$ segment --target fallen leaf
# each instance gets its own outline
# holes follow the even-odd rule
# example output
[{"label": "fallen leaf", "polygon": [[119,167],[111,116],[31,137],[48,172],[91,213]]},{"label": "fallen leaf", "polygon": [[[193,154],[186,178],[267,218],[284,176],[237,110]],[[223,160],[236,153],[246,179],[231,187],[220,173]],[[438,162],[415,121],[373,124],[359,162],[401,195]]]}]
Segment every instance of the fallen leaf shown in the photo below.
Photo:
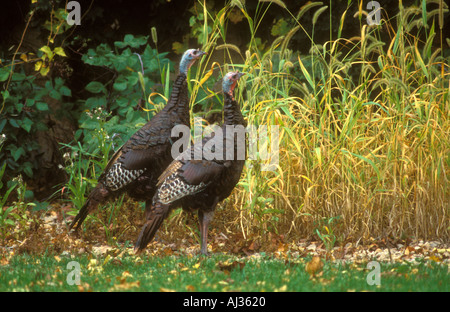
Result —
[{"label": "fallen leaf", "polygon": [[274,292],[286,292],[287,290],[287,285],[284,285],[279,288],[274,290],[276,291]]},{"label": "fallen leaf", "polygon": [[115,284],[112,289],[109,290],[111,291],[124,290],[128,290],[132,288],[139,287],[140,285],[140,281],[136,281],[134,282],[120,282],[120,284]]},{"label": "fallen leaf", "polygon": [[408,255],[415,252],[415,248],[411,246],[409,246],[405,248],[405,255]]},{"label": "fallen leaf", "polygon": [[439,257],[433,254],[433,256],[432,254],[429,258],[429,260],[435,261],[433,262],[438,262],[438,263],[442,261],[443,260]]},{"label": "fallen leaf", "polygon": [[230,271],[237,268],[241,270],[244,268],[245,264],[245,262],[234,261],[232,262],[229,260],[228,260],[224,262],[218,262],[217,266],[218,266],[219,269],[226,272],[226,271]]},{"label": "fallen leaf", "polygon": [[90,287],[90,285],[86,283],[81,283],[83,284],[77,285],[77,287],[79,292],[90,292],[93,290]]},{"label": "fallen leaf", "polygon": [[122,276],[123,278],[132,277],[132,274],[128,271],[124,271],[122,274]]},{"label": "fallen leaf", "polygon": [[0,261],[0,265],[8,265],[9,264],[9,260],[5,257],[3,258],[1,258]]},{"label": "fallen leaf", "polygon": [[322,269],[324,264],[323,263],[320,257],[316,256],[314,256],[311,261],[306,264],[305,268],[306,272],[310,274],[310,276],[315,277],[317,273],[319,273]]}]

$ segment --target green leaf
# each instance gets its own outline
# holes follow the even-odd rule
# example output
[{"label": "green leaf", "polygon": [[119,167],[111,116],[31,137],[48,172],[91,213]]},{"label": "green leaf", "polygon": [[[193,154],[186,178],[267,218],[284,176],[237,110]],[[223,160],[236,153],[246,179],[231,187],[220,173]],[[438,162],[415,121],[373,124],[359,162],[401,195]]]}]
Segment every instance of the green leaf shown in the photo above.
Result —
[{"label": "green leaf", "polygon": [[126,115],[126,119],[129,124],[133,119],[134,115],[134,110],[130,108],[130,110],[129,108]]},{"label": "green leaf", "polygon": [[35,99],[27,98],[25,102],[25,105],[28,107],[32,107],[35,103]]},{"label": "green leaf", "polygon": [[118,91],[122,91],[126,90],[127,86],[127,81],[122,79],[121,80],[117,79],[120,81],[116,81],[113,86],[114,89]]},{"label": "green leaf", "polygon": [[21,127],[29,133],[33,124],[33,121],[30,119],[26,117],[22,120],[21,125]]},{"label": "green leaf", "polygon": [[44,102],[37,102],[36,105],[36,109],[38,109],[40,111],[48,111],[49,107],[48,109],[48,104]]},{"label": "green leaf", "polygon": [[49,96],[57,100],[61,100],[62,98],[60,93],[56,90],[51,90],[49,94]]},{"label": "green leaf", "polygon": [[3,101],[5,101],[9,98],[10,94],[8,90],[4,90],[0,92],[2,93],[1,94],[3,98]]},{"label": "green leaf", "polygon": [[26,75],[22,73],[14,73],[11,80],[14,81],[22,81],[26,79]]},{"label": "green leaf", "polygon": [[[14,185],[12,185],[5,193],[2,200],[1,198],[0,201],[1,206],[0,207],[2,207],[5,205],[6,201],[9,196],[9,194],[13,191],[16,186],[16,184]],[[6,217],[12,209],[15,206],[11,206],[5,211],[3,217]],[[6,162],[2,170],[4,171],[5,166],[6,168]],[[1,186],[3,186],[3,184],[0,185]],[[0,176],[3,176],[3,172],[2,175]]]},{"label": "green leaf", "polygon": [[399,45],[399,39],[401,35],[401,31],[403,30],[402,27],[399,27],[395,37],[394,45],[393,46],[393,50],[392,50],[395,55],[396,55],[397,50]]},{"label": "green leaf", "polygon": [[417,60],[425,76],[428,76],[428,71],[424,62],[417,47],[417,45],[415,45],[415,49],[416,55]]},{"label": "green leaf", "polygon": [[301,70],[309,84],[313,90],[315,90],[315,86],[311,77],[311,76],[305,67],[302,61],[301,60],[300,56],[298,56],[298,59]]},{"label": "green leaf", "polygon": [[[143,75],[142,74],[141,72],[138,72],[138,76],[134,75],[129,75],[126,77],[128,85],[131,87],[136,85],[137,83],[138,85],[139,78],[139,74]],[[145,84],[144,85],[145,87]]]},{"label": "green leaf", "polygon": [[427,14],[426,5],[427,1],[426,0],[422,0],[422,17],[423,25],[426,26],[427,24]]},{"label": "green leaf", "polygon": [[103,84],[99,82],[95,81],[91,81],[85,88],[86,90],[92,93],[99,93],[101,92],[106,93],[106,90]]},{"label": "green leaf", "polygon": [[15,161],[16,161],[23,155],[25,155],[25,151],[23,147],[19,147],[16,149],[11,151],[11,154],[14,160]]},{"label": "green leaf", "polygon": [[64,86],[62,86],[59,91],[60,91],[60,92],[63,96],[67,96],[70,97],[71,95],[71,91],[68,87]]},{"label": "green leaf", "polygon": [[189,20],[189,23],[190,27],[194,26],[196,22],[196,18],[195,16],[191,16]]},{"label": "green leaf", "polygon": [[61,56],[66,57],[67,57],[67,56],[64,51],[62,47],[57,47],[54,49],[54,53]]},{"label": "green leaf", "polygon": [[50,67],[48,66],[44,67],[43,66],[40,70],[40,74],[43,76],[45,76],[49,73]]},{"label": "green leaf", "polygon": [[[39,49],[39,50],[45,53],[47,57],[48,57],[50,61],[51,60],[53,59],[54,54],[51,49],[51,48],[47,46],[44,46]],[[45,59],[44,57],[43,59]]]},{"label": "green leaf", "polygon": [[5,119],[1,119],[0,122],[0,133],[4,132],[3,131],[3,129],[6,124],[7,120]]},{"label": "green leaf", "polygon": [[13,226],[15,225],[14,221],[10,219],[6,219],[8,220],[5,220],[5,224],[7,224]]},{"label": "green leaf", "polygon": [[80,126],[80,128],[88,129],[89,130],[93,130],[98,129],[99,124],[97,120],[93,119],[86,119]]},{"label": "green leaf", "polygon": [[32,176],[33,178],[32,164],[30,162],[26,162],[23,164],[24,168],[23,166],[23,171],[27,176],[31,178]]},{"label": "green leaf", "polygon": [[92,109],[106,105],[107,102],[105,97],[91,97],[86,100],[85,105],[88,107],[86,108]]},{"label": "green leaf", "polygon": [[9,119],[9,122],[11,125],[12,126],[15,128],[19,128],[20,127],[16,120],[14,119]]},{"label": "green leaf", "polygon": [[288,23],[287,21],[282,18],[281,18],[276,24],[272,26],[271,33],[272,36],[283,36],[287,34],[291,28]]},{"label": "green leaf", "polygon": [[341,152],[344,152],[356,157],[367,163],[372,166],[377,175],[379,181],[381,179],[381,175],[379,170],[373,161],[361,155],[353,153],[347,150],[343,149],[341,149]]},{"label": "green leaf", "polygon": [[22,109],[24,105],[21,103],[19,102],[15,104],[15,107],[19,113],[22,112]]},{"label": "green leaf", "polygon": [[121,107],[127,107],[129,104],[130,103],[130,99],[126,97],[118,97],[116,100],[117,105]]},{"label": "green leaf", "polygon": [[148,36],[139,36],[135,37],[131,34],[127,34],[126,36],[125,34],[124,41],[122,42],[118,41],[114,42],[114,45],[119,48],[124,48],[127,46],[129,46],[133,48],[137,48],[147,43],[147,40]]},{"label": "green leaf", "polygon": [[10,70],[6,67],[2,67],[4,68],[0,68],[0,82],[5,81],[8,79],[10,72]]},{"label": "green leaf", "polygon": [[283,111],[291,120],[296,121],[295,117],[290,113],[289,108],[285,106],[281,106],[281,108]]}]

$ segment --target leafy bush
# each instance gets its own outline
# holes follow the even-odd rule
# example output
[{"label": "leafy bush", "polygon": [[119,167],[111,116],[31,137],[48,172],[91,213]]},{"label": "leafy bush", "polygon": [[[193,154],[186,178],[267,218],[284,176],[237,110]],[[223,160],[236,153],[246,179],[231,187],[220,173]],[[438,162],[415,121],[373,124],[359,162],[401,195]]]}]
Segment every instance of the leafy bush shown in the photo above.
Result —
[{"label": "leafy bush", "polygon": [[[95,49],[89,49],[82,59],[87,65],[100,66],[115,74],[113,78],[105,83],[98,81],[91,81],[84,88],[93,95],[81,102],[82,113],[79,119],[79,129],[75,134],[75,140],[82,140],[83,144],[87,151],[94,154],[98,153],[105,140],[110,138],[114,134],[120,136],[122,143],[151,117],[150,111],[154,110],[147,101],[147,97],[155,87],[160,77],[163,82],[173,65],[166,57],[167,53],[159,53],[147,44],[147,37],[135,37],[131,35],[126,35],[123,41],[115,42],[113,51],[108,44],[101,44]],[[103,111],[102,116],[93,117],[92,113],[94,110]],[[132,52],[133,49],[143,50],[142,55]],[[103,136],[98,136],[95,131],[103,131]]]},{"label": "leafy bush", "polygon": [[[141,36],[125,35],[124,40],[115,42],[113,50],[108,44],[101,44],[94,49],[90,49],[83,55],[82,60],[85,64],[100,67],[102,71],[113,73],[113,78],[105,82],[93,80],[87,83],[85,89],[91,96],[78,102],[82,112],[79,117],[79,128],[75,133],[74,137],[76,144],[63,146],[72,150],[66,154],[66,168],[69,178],[67,185],[69,197],[76,207],[81,207],[90,188],[94,186],[98,176],[107,164],[110,155],[113,150],[118,148],[135,132],[149,120],[157,109],[146,100],[153,90],[158,89],[157,81],[164,81],[163,93],[151,99],[163,103],[168,98],[169,90],[169,75],[171,68],[173,71],[173,63],[166,58],[167,53],[159,53],[147,43],[148,37]],[[140,51],[140,54],[132,51]]]},{"label": "leafy bush", "polygon": [[[0,100],[0,132],[2,133],[4,145],[0,154],[0,166],[6,165],[3,181],[9,180],[13,177],[21,175],[25,178],[32,178],[36,169],[38,169],[38,157],[42,153],[36,139],[38,131],[48,131],[47,123],[51,118],[59,119],[70,114],[74,105],[69,99],[72,93],[65,80],[56,74],[48,75],[52,68],[56,68],[64,62],[58,62],[67,56],[66,55],[59,36],[72,27],[66,23],[66,14],[62,0],[57,0],[50,3],[34,1],[31,5],[25,29],[21,35],[21,41],[17,44],[15,52],[4,49],[0,55],[0,84],[2,88]],[[40,26],[40,34],[48,40],[42,47],[36,47],[37,40],[28,45],[24,43],[28,29]],[[48,106],[52,102],[58,102],[57,109]],[[58,74],[63,71],[55,70]],[[71,69],[67,67],[64,69],[70,71]]]},{"label": "leafy bush", "polygon": [[[35,74],[26,74],[24,66],[16,65],[12,74],[8,89],[1,91],[2,99],[0,126],[0,132],[4,134],[4,147],[0,153],[0,164],[7,163],[7,175],[11,177],[23,173],[29,177],[33,177],[33,170],[36,169],[38,164],[34,161],[30,161],[29,155],[39,147],[36,141],[34,135],[37,131],[44,131],[48,130],[45,120],[46,115],[49,113],[49,107],[46,101],[46,96],[61,101],[64,96],[71,96],[71,91],[64,83],[63,78],[56,78],[54,81],[48,80],[43,87],[39,86],[35,81],[37,77]],[[5,66],[0,69],[0,82],[4,82],[8,80],[11,71],[10,66]],[[62,102],[65,107],[59,112],[53,112],[56,117],[64,113],[64,108],[70,111],[72,104],[69,102]]]}]

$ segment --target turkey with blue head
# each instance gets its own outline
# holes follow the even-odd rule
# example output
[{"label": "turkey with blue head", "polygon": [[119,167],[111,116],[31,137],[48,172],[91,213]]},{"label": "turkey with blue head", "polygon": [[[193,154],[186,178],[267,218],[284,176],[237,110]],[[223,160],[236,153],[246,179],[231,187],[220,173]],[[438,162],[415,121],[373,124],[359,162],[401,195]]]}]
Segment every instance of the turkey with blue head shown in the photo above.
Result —
[{"label": "turkey with blue head", "polygon": [[180,71],[175,80],[170,97],[165,107],[131,137],[112,157],[99,178],[96,186],[90,193],[84,205],[70,224],[69,229],[75,226],[75,230],[79,228],[88,215],[100,205],[126,192],[135,200],[146,201],[146,214],[150,210],[151,200],[156,189],[156,184],[160,175],[173,159],[171,153],[172,142],[178,138],[171,138],[172,128],[178,125],[190,126],[190,117],[189,100],[187,84],[187,74],[190,67],[206,53],[197,49],[189,49],[183,54],[180,64]]}]

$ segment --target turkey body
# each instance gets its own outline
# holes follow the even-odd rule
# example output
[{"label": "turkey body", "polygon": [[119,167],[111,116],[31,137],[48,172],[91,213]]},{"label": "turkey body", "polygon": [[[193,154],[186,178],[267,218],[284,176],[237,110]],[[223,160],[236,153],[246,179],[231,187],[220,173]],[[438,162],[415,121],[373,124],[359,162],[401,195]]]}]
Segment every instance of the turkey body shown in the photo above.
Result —
[{"label": "turkey body", "polygon": [[[245,145],[243,154],[238,147],[239,139],[245,143],[245,122],[239,107],[232,94],[235,83],[242,74],[233,72],[225,76],[235,80],[230,92],[224,92],[224,124],[212,138],[204,138],[200,144],[196,144],[189,150],[177,157],[162,174],[159,179],[151,207],[146,216],[146,221],[142,229],[135,246],[137,252],[142,251],[152,239],[164,220],[173,208],[180,207],[189,212],[198,211],[201,235],[201,252],[207,255],[207,234],[209,224],[213,217],[214,211],[218,203],[228,197],[240,179],[245,161]],[[203,153],[206,146],[211,147],[211,151],[217,152],[214,158]],[[198,155],[202,155],[201,159],[197,159]],[[236,138],[235,132],[239,133]]]},{"label": "turkey body", "polygon": [[146,201],[146,214],[151,206],[151,200],[155,192],[158,178],[163,171],[173,159],[171,153],[172,142],[181,138],[171,137],[172,127],[179,125],[189,126],[190,122],[189,109],[189,102],[186,73],[188,69],[196,59],[205,53],[198,50],[190,49],[184,54],[180,65],[180,73],[175,80],[170,98],[165,107],[131,137],[112,157],[98,180],[97,186],[91,191],[85,204],[71,223],[69,227],[79,228],[87,216],[100,205],[126,191],[133,199]]}]

